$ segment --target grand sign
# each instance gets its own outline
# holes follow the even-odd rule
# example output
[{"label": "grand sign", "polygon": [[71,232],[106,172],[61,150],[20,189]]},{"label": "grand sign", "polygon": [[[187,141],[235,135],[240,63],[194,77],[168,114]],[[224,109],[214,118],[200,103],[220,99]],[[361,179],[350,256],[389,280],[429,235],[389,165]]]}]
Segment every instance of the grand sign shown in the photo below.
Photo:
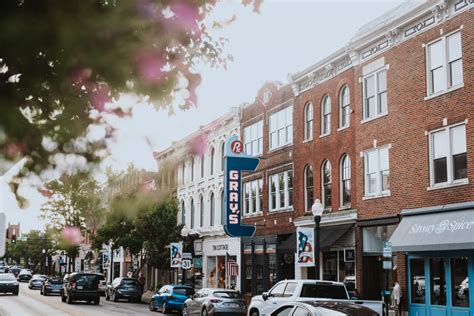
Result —
[{"label": "grand sign", "polygon": [[238,140],[236,136],[232,136],[227,141],[225,145],[224,187],[225,197],[224,195],[226,210],[226,216],[224,228],[226,234],[232,237],[250,237],[254,235],[256,228],[254,225],[243,225],[242,220],[242,171],[253,171],[258,167],[259,159],[250,156],[245,153],[243,144]]}]

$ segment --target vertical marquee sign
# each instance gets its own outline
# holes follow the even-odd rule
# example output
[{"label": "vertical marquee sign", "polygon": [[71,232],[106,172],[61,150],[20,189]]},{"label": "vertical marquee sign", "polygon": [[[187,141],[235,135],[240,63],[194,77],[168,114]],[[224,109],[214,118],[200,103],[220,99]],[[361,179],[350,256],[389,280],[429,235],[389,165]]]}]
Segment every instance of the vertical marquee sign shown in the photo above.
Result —
[{"label": "vertical marquee sign", "polygon": [[245,153],[243,143],[237,139],[237,136],[232,136],[226,141],[225,148],[224,188],[225,196],[224,195],[226,210],[226,216],[224,228],[226,234],[232,237],[250,237],[254,235],[256,228],[254,225],[243,225],[242,220],[242,171],[254,171],[257,167],[259,163],[259,159],[250,156]]}]

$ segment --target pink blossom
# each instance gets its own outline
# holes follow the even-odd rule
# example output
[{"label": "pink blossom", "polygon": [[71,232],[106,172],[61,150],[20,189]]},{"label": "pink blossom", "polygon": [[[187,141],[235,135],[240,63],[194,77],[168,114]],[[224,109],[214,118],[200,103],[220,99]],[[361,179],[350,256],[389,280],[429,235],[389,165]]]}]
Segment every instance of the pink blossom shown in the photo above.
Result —
[{"label": "pink blossom", "polygon": [[187,31],[193,31],[196,33],[200,33],[198,22],[200,18],[199,15],[199,10],[197,6],[193,6],[188,3],[180,1],[177,1],[170,5],[170,8],[174,15],[171,19],[176,25],[183,29]]},{"label": "pink blossom", "polygon": [[79,245],[84,239],[84,238],[79,227],[67,226],[69,227],[64,227],[60,235],[64,238],[63,239],[70,243],[74,245]]},{"label": "pink blossom", "polygon": [[154,51],[146,51],[138,54],[136,60],[136,64],[138,72],[144,80],[151,82],[157,82],[163,79],[164,75],[162,69],[166,62],[164,58]]},{"label": "pink blossom", "polygon": [[191,141],[190,148],[190,153],[193,155],[200,156],[205,153],[205,152],[207,148],[207,135],[204,134],[200,134]]},{"label": "pink blossom", "polygon": [[97,110],[100,112],[104,112],[105,103],[110,102],[111,100],[109,87],[105,84],[95,84],[95,88],[92,90],[90,98],[91,105]]}]

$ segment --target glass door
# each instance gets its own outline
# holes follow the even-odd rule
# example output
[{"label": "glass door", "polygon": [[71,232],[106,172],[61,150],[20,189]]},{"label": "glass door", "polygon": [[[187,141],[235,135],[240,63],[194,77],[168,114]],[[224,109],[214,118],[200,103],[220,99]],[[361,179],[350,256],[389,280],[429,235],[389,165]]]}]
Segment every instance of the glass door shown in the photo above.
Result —
[{"label": "glass door", "polygon": [[[452,315],[469,315],[469,310],[472,303],[470,300],[469,277],[469,257],[451,257],[450,260],[450,279],[451,305]],[[472,261],[471,266],[474,264]]]},{"label": "glass door", "polygon": [[445,316],[447,311],[446,302],[446,267],[444,258],[429,258],[429,283],[430,305],[430,315],[435,316],[441,315]]}]

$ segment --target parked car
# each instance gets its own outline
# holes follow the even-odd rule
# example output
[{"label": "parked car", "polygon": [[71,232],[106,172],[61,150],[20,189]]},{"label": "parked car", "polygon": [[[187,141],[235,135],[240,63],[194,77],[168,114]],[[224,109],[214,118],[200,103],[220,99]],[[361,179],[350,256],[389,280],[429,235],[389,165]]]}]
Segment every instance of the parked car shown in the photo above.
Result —
[{"label": "parked car", "polygon": [[358,316],[377,316],[379,314],[369,308],[348,302],[326,301],[328,302],[318,301],[312,301],[308,302],[293,302],[285,303],[270,313],[271,316],[284,316],[293,315],[316,316],[325,316],[334,315],[341,316],[345,315]]},{"label": "parked car", "polygon": [[194,294],[194,290],[191,286],[183,285],[165,285],[153,296],[148,307],[152,311],[160,310],[163,313],[169,313],[175,310],[181,313],[185,301]]},{"label": "parked car", "polygon": [[353,300],[351,301],[344,283],[340,282],[312,280],[285,280],[277,283],[270,290],[252,298],[249,308],[249,316],[265,316],[270,315],[273,310],[283,304],[288,302],[325,301],[335,301],[340,302],[353,303],[367,307],[375,311],[377,314],[382,315],[384,303],[381,301]]},{"label": "parked car", "polygon": [[75,301],[81,300],[89,303],[93,301],[97,306],[100,302],[100,295],[98,287],[99,283],[99,279],[96,273],[79,273],[75,272],[68,275],[63,287],[63,291],[61,293],[61,298],[62,302],[68,302],[66,303],[71,304]]},{"label": "parked car", "polygon": [[28,282],[32,277],[32,276],[31,272],[25,269],[22,269],[18,274],[18,281],[21,282]]},{"label": "parked car", "polygon": [[16,276],[14,277],[18,277],[18,275],[23,268],[20,266],[14,266],[11,268],[11,272]]},{"label": "parked car", "polygon": [[107,287],[107,281],[104,275],[100,273],[97,273],[99,280],[99,292],[101,296],[105,296],[106,295]]},{"label": "parked car", "polygon": [[6,273],[2,273],[4,274],[0,274],[0,292],[5,293],[13,293],[13,295],[18,295],[19,291],[19,284],[14,274]]},{"label": "parked car", "polygon": [[46,296],[51,293],[60,294],[62,294],[61,293],[63,289],[63,280],[58,278],[47,278],[43,283],[42,287],[41,288],[40,294]]},{"label": "parked car", "polygon": [[114,279],[112,283],[107,287],[106,296],[106,300],[111,300],[115,302],[121,299],[126,299],[130,302],[132,301],[141,302],[142,288],[136,278],[129,278],[119,277]]},{"label": "parked car", "polygon": [[227,314],[231,314],[234,316],[244,316],[246,313],[246,309],[244,301],[240,292],[233,290],[208,288],[204,288],[196,292],[192,297],[187,299],[184,304],[182,310],[183,316],[194,315],[208,315]]},{"label": "parked car", "polygon": [[0,265],[0,273],[6,273],[7,271],[5,270],[7,270],[6,266],[2,265]]},{"label": "parked car", "polygon": [[47,276],[46,275],[42,275],[36,274],[32,276],[32,277],[29,281],[28,289],[41,289],[44,282],[47,278]]}]

